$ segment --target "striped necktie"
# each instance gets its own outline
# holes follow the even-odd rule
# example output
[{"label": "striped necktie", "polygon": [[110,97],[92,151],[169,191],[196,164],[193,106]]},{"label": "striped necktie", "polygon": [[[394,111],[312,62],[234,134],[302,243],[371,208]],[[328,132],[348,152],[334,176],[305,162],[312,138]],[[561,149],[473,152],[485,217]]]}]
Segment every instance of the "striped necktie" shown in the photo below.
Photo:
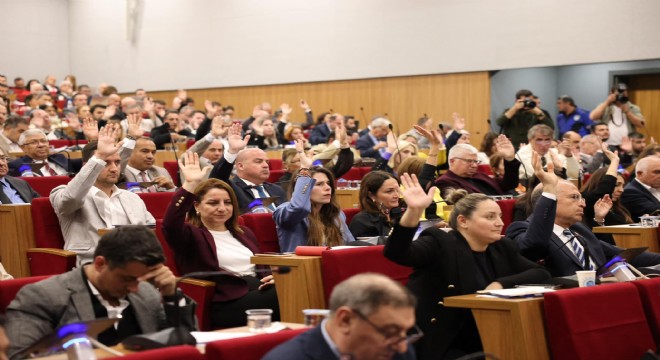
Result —
[{"label": "striped necktie", "polygon": [[57,172],[49,166],[48,162],[46,161],[44,161],[44,168],[47,170],[51,177],[52,176],[57,176]]},{"label": "striped necktie", "polygon": [[[586,261],[583,247],[576,237],[568,228],[563,231],[563,235],[567,237],[569,240],[576,256],[581,265],[582,268],[585,269],[585,261]],[[595,270],[592,262],[590,261],[588,270]]]},{"label": "striped necktie", "polygon": [[[259,185],[255,186],[255,190],[256,189],[258,193],[260,198],[266,198],[268,197],[266,193],[265,194],[265,189],[263,185]],[[274,212],[276,208],[275,207],[273,203],[271,203],[271,204],[267,206],[267,208]]]}]

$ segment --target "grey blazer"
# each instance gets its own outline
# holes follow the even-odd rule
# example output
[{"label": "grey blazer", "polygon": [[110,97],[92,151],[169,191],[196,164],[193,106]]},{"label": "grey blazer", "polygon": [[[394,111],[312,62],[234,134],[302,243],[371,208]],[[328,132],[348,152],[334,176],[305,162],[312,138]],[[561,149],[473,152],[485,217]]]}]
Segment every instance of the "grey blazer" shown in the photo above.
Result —
[{"label": "grey blazer", "polygon": [[[110,228],[114,225],[106,212],[106,207],[104,199],[91,195],[90,191],[104,166],[91,159],[84,165],[79,173],[66,185],[58,186],[51,191],[50,200],[57,215],[65,242],[64,249],[76,252],[78,256],[78,264],[91,261],[95,247],[99,240],[98,229],[105,228]],[[131,225],[155,224],[155,219],[147,210],[145,205],[138,195],[125,190],[114,188],[118,193],[120,203],[128,218]]]},{"label": "grey blazer", "polygon": [[[9,176],[5,176],[4,178],[26,203],[31,203],[32,199],[42,196],[38,193],[24,180]],[[6,203],[3,200],[5,194],[0,194],[0,203]]]},{"label": "grey blazer", "polygon": [[[165,168],[156,166],[152,166],[146,171],[150,179],[153,179],[160,176],[164,176],[168,178],[172,181],[172,179],[169,173]],[[143,180],[136,176],[130,171],[126,168],[123,172],[127,182],[140,182]],[[172,192],[176,190],[175,188],[171,189],[167,189],[159,187],[156,188],[160,192]]]},{"label": "grey blazer", "polygon": [[[75,269],[69,272],[49,278],[40,282],[24,286],[7,308],[7,323],[5,327],[11,344],[8,354],[11,358],[17,358],[17,354],[33,345],[38,340],[54,331],[58,327],[72,322],[94,320],[95,316],[92,304],[91,295],[86,286],[82,273],[83,269]],[[196,330],[195,313],[196,303],[186,298],[186,305],[182,307],[166,305],[161,305],[162,296],[150,283],[140,281],[137,293],[130,293],[128,297],[140,327],[144,333],[151,333],[172,326],[172,319],[180,320],[180,325],[190,330]]]}]

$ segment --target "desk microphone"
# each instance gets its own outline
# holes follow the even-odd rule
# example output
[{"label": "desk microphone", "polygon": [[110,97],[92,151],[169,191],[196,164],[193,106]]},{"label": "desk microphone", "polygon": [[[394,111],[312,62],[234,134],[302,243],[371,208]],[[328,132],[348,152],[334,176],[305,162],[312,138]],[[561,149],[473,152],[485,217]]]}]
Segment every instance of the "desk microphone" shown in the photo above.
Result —
[{"label": "desk microphone", "polygon": [[[398,158],[399,156],[399,163],[401,163],[401,155],[400,150],[398,144],[398,140],[399,134],[396,134],[395,142],[397,153]],[[394,134],[393,127],[392,123],[389,123],[388,126],[389,130]]]}]

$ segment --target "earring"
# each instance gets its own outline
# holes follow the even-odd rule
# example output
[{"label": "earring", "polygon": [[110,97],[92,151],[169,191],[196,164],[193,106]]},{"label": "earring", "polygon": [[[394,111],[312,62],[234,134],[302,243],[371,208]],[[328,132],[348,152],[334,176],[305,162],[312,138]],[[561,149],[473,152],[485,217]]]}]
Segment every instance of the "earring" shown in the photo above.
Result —
[{"label": "earring", "polygon": [[200,213],[199,211],[198,211],[196,211],[196,215],[198,215],[199,217]]}]

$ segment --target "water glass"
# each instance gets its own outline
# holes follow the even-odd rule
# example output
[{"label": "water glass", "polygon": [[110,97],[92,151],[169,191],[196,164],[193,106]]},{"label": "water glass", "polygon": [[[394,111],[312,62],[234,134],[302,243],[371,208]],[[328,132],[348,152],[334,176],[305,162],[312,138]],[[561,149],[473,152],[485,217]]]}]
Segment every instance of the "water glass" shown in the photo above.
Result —
[{"label": "water glass", "polygon": [[271,326],[272,310],[270,309],[252,309],[250,310],[246,310],[247,318],[247,326],[249,332],[264,332]]}]

